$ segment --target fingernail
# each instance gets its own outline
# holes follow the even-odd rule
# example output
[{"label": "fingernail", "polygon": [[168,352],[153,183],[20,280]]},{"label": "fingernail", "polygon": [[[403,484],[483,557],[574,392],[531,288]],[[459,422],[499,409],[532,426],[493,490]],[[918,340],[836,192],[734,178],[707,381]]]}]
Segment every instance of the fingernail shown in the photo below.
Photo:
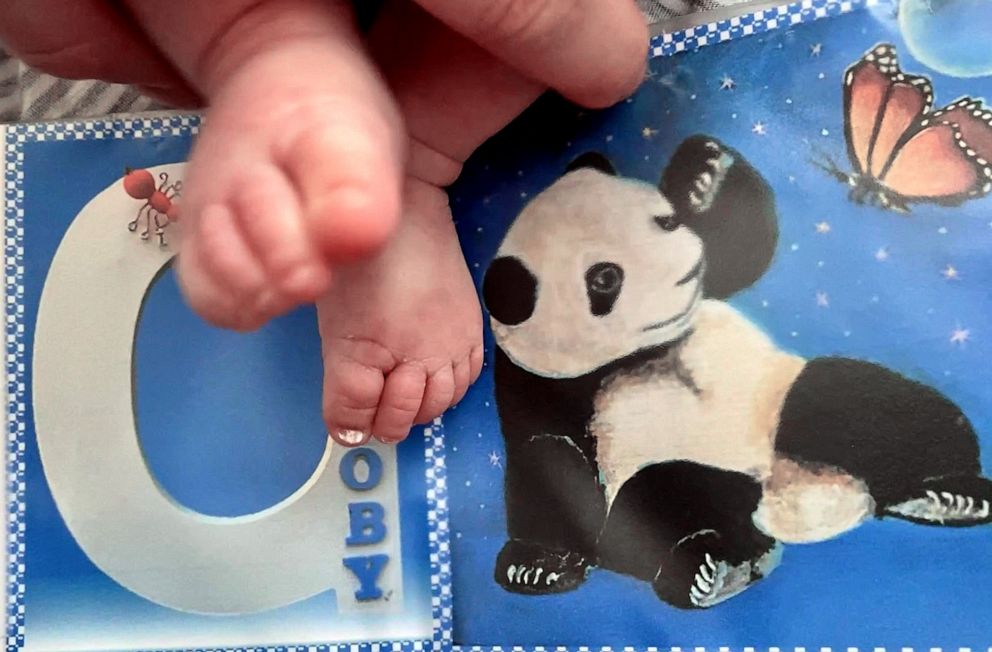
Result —
[{"label": "fingernail", "polygon": [[332,439],[341,444],[348,447],[353,447],[362,445],[368,442],[371,436],[370,434],[359,430],[343,429],[332,431],[328,434]]}]

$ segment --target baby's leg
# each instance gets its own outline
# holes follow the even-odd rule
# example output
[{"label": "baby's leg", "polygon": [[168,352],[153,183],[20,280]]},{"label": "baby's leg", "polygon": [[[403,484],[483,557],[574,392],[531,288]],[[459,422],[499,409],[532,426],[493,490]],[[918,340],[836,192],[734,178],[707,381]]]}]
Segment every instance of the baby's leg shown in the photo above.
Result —
[{"label": "baby's leg", "polygon": [[372,434],[388,442],[405,438],[414,422],[428,422],[460,399],[481,371],[483,357],[481,311],[475,288],[462,255],[443,188],[455,180],[466,157],[537,97],[543,88],[516,73],[479,48],[445,29],[410,5],[404,12],[385,16],[372,35],[371,47],[393,88],[410,132],[410,166],[405,190],[401,228],[385,249],[372,260],[340,269],[335,284],[318,305],[325,360],[325,417],[332,435],[345,433],[357,443]]},{"label": "baby's leg", "polygon": [[217,325],[246,329],[255,328],[282,311],[317,298],[330,285],[329,265],[365,256],[381,246],[395,227],[399,211],[405,144],[400,116],[374,66],[368,61],[354,23],[350,3],[330,0],[216,0],[209,2],[172,2],[168,0],[127,0],[135,17],[186,77],[210,102],[208,121],[196,145],[187,174],[182,210],[183,244],[178,266],[183,290],[194,308]]}]

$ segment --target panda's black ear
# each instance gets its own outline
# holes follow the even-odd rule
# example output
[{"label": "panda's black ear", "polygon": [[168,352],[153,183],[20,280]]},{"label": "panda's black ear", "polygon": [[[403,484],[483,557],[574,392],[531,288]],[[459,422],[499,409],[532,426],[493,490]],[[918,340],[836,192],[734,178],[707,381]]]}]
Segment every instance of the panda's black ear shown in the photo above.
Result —
[{"label": "panda's black ear", "polygon": [[707,297],[724,299],[751,286],[765,273],[772,261],[778,241],[778,221],[773,191],[757,170],[738,152],[710,137],[697,135],[687,139],[677,149],[663,175],[660,188],[674,208],[678,222],[691,228],[702,240],[708,268],[703,283]]},{"label": "panda's black ear", "polygon": [[566,167],[566,173],[585,168],[594,169],[612,176],[617,176],[617,171],[609,160],[603,154],[596,152],[586,152],[575,159]]}]

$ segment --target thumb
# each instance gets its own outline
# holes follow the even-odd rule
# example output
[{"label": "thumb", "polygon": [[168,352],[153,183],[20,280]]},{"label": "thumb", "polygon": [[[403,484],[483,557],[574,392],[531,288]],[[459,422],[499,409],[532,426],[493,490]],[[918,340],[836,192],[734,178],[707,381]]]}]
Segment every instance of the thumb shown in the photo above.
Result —
[{"label": "thumb", "polygon": [[609,106],[633,92],[643,80],[649,37],[646,21],[633,0],[415,0],[419,5],[456,31],[474,41],[524,74],[553,88],[571,100],[592,108]]}]

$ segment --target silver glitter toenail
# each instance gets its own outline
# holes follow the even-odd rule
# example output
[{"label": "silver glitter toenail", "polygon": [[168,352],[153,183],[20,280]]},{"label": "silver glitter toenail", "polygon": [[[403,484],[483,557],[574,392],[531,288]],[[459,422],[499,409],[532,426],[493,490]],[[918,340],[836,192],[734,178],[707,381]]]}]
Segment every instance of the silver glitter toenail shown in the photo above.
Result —
[{"label": "silver glitter toenail", "polygon": [[342,444],[348,446],[357,446],[366,443],[370,438],[369,434],[359,430],[342,429],[329,434],[333,439]]}]

